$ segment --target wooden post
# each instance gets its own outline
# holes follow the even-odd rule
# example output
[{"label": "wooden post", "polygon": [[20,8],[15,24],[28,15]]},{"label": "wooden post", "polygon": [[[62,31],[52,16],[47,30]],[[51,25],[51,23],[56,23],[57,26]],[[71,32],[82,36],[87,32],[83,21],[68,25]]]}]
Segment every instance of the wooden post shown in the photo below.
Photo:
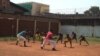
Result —
[{"label": "wooden post", "polygon": [[16,28],[16,35],[18,33],[19,29],[19,19],[17,19]]},{"label": "wooden post", "polygon": [[16,26],[16,35],[18,33],[19,29],[19,23],[20,15],[18,15]]},{"label": "wooden post", "polygon": [[58,26],[59,30],[58,28],[58,33],[60,33],[61,29],[60,30],[61,26],[61,22],[57,23],[60,24]]},{"label": "wooden post", "polygon": [[34,22],[34,36],[36,32],[37,21],[36,19]]},{"label": "wooden post", "polygon": [[48,31],[50,31],[51,27],[51,22],[49,20],[48,27]]}]

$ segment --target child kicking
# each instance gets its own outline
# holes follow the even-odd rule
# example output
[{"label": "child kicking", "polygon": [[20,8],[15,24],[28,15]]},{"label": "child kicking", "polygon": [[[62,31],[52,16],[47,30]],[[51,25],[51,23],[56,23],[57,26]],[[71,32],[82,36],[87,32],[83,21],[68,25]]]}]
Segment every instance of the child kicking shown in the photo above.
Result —
[{"label": "child kicking", "polygon": [[47,34],[45,38],[44,37],[43,42],[41,46],[41,49],[43,49],[46,43],[50,43],[52,46],[52,50],[55,51],[56,51],[55,46],[56,48],[56,41],[53,40],[53,34],[51,29]]}]

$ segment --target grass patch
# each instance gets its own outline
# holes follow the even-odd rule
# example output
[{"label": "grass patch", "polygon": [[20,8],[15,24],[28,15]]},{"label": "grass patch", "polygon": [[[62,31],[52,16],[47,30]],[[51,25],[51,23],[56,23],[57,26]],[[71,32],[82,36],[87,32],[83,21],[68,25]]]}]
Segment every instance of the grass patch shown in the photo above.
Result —
[{"label": "grass patch", "polygon": [[100,38],[95,38],[97,37],[92,38],[94,37],[90,37],[86,39],[90,42],[89,43],[97,44],[95,43],[100,43]]},{"label": "grass patch", "polygon": [[16,39],[16,37],[0,37],[0,41],[15,41]]}]

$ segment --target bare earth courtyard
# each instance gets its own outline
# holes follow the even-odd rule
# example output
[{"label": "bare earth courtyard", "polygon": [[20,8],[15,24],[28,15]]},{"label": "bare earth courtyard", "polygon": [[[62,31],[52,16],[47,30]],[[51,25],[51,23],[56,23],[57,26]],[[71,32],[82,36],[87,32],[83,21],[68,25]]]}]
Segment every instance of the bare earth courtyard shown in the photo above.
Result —
[{"label": "bare earth courtyard", "polygon": [[0,56],[100,56],[100,44],[91,44],[88,46],[82,45],[80,46],[79,44],[75,43],[73,43],[73,48],[69,48],[69,46],[67,47],[63,47],[63,44],[58,43],[57,45],[57,49],[56,47],[57,51],[53,51],[51,50],[51,46],[47,45],[46,46],[44,50],[41,50],[40,47],[40,43],[39,42],[33,43],[32,42],[28,43],[27,43],[29,47],[23,47],[21,43],[18,47],[17,45],[16,47],[15,42],[11,41],[12,42],[7,42],[1,41],[0,44]]}]

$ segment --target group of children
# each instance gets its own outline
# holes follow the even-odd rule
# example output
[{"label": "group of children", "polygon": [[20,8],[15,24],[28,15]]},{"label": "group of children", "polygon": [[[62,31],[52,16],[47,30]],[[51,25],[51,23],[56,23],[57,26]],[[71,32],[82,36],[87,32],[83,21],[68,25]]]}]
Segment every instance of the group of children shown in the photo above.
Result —
[{"label": "group of children", "polygon": [[[70,47],[72,48],[72,40],[74,40],[75,39],[77,43],[77,38],[76,33],[72,32],[72,37],[68,36],[70,35],[68,34],[67,33],[65,38],[63,38],[63,34],[59,33],[58,36],[59,34],[59,39],[58,37],[57,41],[53,40],[53,37],[54,35],[52,30],[48,31],[47,33],[43,33],[42,36],[43,36],[42,39],[41,45],[41,49],[44,49],[45,45],[48,44],[52,45],[52,50],[55,51],[56,49],[56,42],[57,44],[60,39],[61,43],[65,44],[64,45],[64,47],[66,47],[66,43],[70,42],[68,43],[70,43]],[[28,31],[26,30],[24,31],[23,31],[17,34],[17,40],[16,45],[18,45],[20,40],[23,40],[24,44],[24,47],[27,47],[26,43],[28,39],[29,41],[29,38],[26,38],[28,34]],[[82,41],[84,41],[89,45],[88,41],[86,40],[85,36],[81,35],[79,39],[80,43],[81,46]]]},{"label": "group of children", "polygon": [[[66,43],[70,42],[68,43],[70,43],[70,47],[72,48],[72,41],[75,40],[77,44],[78,40],[77,39],[76,33],[72,32],[72,37],[69,36],[69,34],[66,34],[66,38],[65,36],[64,41],[63,40],[63,34],[61,34],[60,32],[59,37],[57,41],[58,42],[60,40],[62,44],[62,40],[64,42],[64,47],[66,47]],[[86,42],[88,46],[89,44],[87,40],[86,40],[85,36],[81,35],[79,38],[79,42],[81,46],[82,41]]]},{"label": "group of children", "polygon": [[[52,50],[57,50],[55,49],[56,43],[57,42],[53,40],[53,34],[51,29],[50,31],[48,31],[46,35],[45,33],[43,39],[42,37],[41,49],[43,49],[47,42],[48,43],[52,45]],[[28,41],[29,43],[29,38],[27,38],[29,34],[29,31],[25,30],[23,31],[22,31],[17,34],[17,38],[16,45],[18,45],[20,40],[22,40],[24,43],[24,47],[27,47],[26,42]]]}]

